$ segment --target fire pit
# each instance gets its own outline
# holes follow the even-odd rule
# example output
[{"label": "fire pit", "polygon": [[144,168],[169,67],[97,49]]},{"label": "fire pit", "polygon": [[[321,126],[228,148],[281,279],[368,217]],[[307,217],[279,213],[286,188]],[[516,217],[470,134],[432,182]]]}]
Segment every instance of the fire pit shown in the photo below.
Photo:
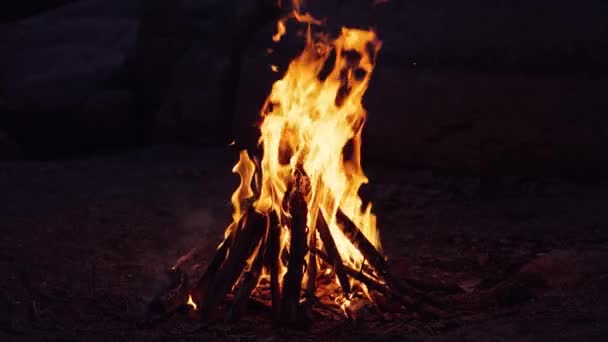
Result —
[{"label": "fire pit", "polygon": [[399,283],[391,273],[381,248],[380,237],[371,203],[364,204],[357,192],[368,180],[361,166],[360,150],[362,143],[361,134],[366,118],[362,100],[375,65],[381,42],[373,30],[342,28],[336,39],[318,30],[322,23],[309,14],[301,12],[299,3],[295,0],[292,14],[279,20],[273,40],[278,41],[285,32],[285,22],[291,18],[306,26],[306,43],[302,53],[291,62],[282,79],[276,82],[261,111],[259,147],[254,151],[243,150],[233,171],[240,176],[240,184],[232,196],[233,216],[214,257],[204,272],[193,272],[189,264],[198,265],[193,254],[180,259],[172,269],[173,284],[153,301],[152,312],[164,316],[186,303],[203,318],[210,319],[222,312],[230,321],[239,320],[252,297],[272,308],[273,318],[293,325],[309,317],[316,306],[334,309],[345,317],[355,317],[359,308],[374,304],[379,297],[401,303],[408,308],[427,312],[438,312],[428,302],[428,297],[408,283]]}]

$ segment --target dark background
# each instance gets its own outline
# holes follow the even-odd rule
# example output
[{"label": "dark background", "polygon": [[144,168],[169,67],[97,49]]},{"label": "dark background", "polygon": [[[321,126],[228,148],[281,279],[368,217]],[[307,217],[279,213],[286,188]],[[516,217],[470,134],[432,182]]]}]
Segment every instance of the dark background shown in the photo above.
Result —
[{"label": "dark background", "polygon": [[[598,0],[570,1],[433,1],[394,1],[373,7],[368,1],[327,1],[314,12],[330,18],[329,24],[375,25],[384,43],[379,64],[365,101],[370,114],[364,151],[368,159],[446,171],[480,175],[503,174],[584,176],[601,175],[606,171],[608,84],[608,3]],[[255,31],[243,53],[241,82],[231,98],[236,109],[234,118],[225,115],[222,85],[229,72],[229,56],[245,19],[256,11],[252,1],[120,1],[77,0],[37,2],[23,1],[2,13],[0,75],[0,158],[60,158],[93,155],[105,150],[152,143],[222,144],[232,139],[251,140],[257,131],[252,126],[273,80],[278,77],[267,68],[271,62],[285,66],[297,43],[295,38],[274,46],[270,40],[273,24],[243,30]],[[230,136],[217,137],[217,130],[229,127]],[[278,50],[272,57],[263,53],[268,46]]]}]

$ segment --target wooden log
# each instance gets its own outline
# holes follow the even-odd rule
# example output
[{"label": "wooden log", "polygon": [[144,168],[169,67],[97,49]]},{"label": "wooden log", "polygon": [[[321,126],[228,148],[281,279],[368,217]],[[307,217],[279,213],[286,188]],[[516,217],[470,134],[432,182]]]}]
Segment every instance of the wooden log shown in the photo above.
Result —
[{"label": "wooden log", "polygon": [[235,295],[234,300],[227,314],[227,321],[234,322],[238,321],[245,311],[250,296],[255,287],[258,283],[261,274],[264,258],[264,252],[266,245],[265,241],[262,241],[257,249],[257,253],[248,270],[244,274]]},{"label": "wooden log", "polygon": [[207,292],[210,285],[211,281],[226,258],[230,246],[232,241],[232,235],[229,235],[220,245],[217,250],[212,260],[208,266],[205,272],[201,278],[191,292],[194,302],[197,303],[201,302],[202,297],[203,293]]},{"label": "wooden log", "polygon": [[[448,316],[445,312],[426,302],[426,296],[420,297],[413,297],[406,294],[393,287],[388,283],[383,283],[375,279],[361,271],[358,271],[344,264],[343,268],[350,277],[366,285],[368,289],[376,291],[385,296],[396,299],[407,307],[422,314],[426,317],[435,318],[444,317]],[[317,255],[326,262],[330,264],[331,260],[327,255],[320,251],[317,251]]]},{"label": "wooden log", "polygon": [[281,227],[277,215],[273,213],[270,214],[270,219],[268,239],[266,250],[266,264],[270,272],[270,286],[271,290],[272,312],[273,320],[278,321],[280,314],[281,291],[279,274],[280,270],[280,239]]},{"label": "wooden log", "polygon": [[[367,261],[375,270],[381,274],[387,273],[389,270],[388,264],[381,252],[377,250],[375,246],[371,243],[354,223],[338,206],[336,214],[336,221],[346,237],[361,253]],[[318,187],[324,187],[323,180],[321,179]],[[336,199],[330,199],[333,201]]]},{"label": "wooden log", "polygon": [[210,314],[216,310],[220,302],[231,289],[245,268],[247,260],[251,257],[263,237],[268,225],[267,216],[256,211],[250,206],[239,225],[238,229],[234,234],[234,241],[228,252],[226,260],[217,271],[215,275],[211,280],[207,290],[203,292],[199,303],[199,312],[202,318],[209,318]]},{"label": "wooden log", "polygon": [[398,289],[398,292],[411,294],[428,302],[436,304],[440,302],[407,282],[398,280],[390,271],[387,261],[381,253],[377,250],[352,221],[351,219],[338,208],[336,215],[336,219],[338,223],[345,235],[351,242],[362,254],[366,260],[379,275],[388,283],[390,288]]},{"label": "wooden log", "polygon": [[314,301],[316,289],[317,267],[317,259],[316,254],[309,252],[315,248],[317,242],[316,235],[316,227],[312,227],[309,233],[308,246],[309,254],[308,252],[307,274],[307,278],[306,295],[310,302]]},{"label": "wooden log", "polygon": [[290,230],[291,234],[290,239],[290,253],[288,263],[288,269],[283,280],[283,291],[281,301],[281,311],[283,320],[291,324],[298,322],[298,315],[303,276],[305,256],[307,247],[306,227],[307,219],[307,205],[303,195],[296,186],[296,190],[291,193],[291,197],[289,201],[289,211],[291,215]]},{"label": "wooden log", "polygon": [[[316,248],[317,242],[317,238],[316,225],[313,225],[308,233],[308,247],[307,276],[307,280],[305,293],[304,310],[304,316],[307,323],[312,323],[314,317],[313,308],[314,305],[319,302],[316,296],[317,268],[317,255],[312,251]],[[313,216],[313,217],[319,214],[318,208]]]},{"label": "wooden log", "polygon": [[338,208],[336,215],[336,220],[345,235],[354,246],[358,249],[369,264],[378,272],[383,275],[389,271],[388,264],[385,258],[365,236],[346,214],[344,214],[342,210]]},{"label": "wooden log", "polygon": [[377,273],[386,281],[389,287],[396,289],[400,292],[414,294],[418,297],[422,297],[428,301],[432,301],[432,299],[414,287],[395,278],[391,273],[387,262],[383,255],[377,250],[359,229],[342,210],[338,208],[336,215],[336,220],[345,235],[351,242],[361,253],[366,260]]},{"label": "wooden log", "polygon": [[351,289],[347,274],[344,269],[343,262],[325,219],[321,211],[319,211],[316,222],[316,226],[324,246],[324,248],[328,258],[327,262],[332,266],[337,276],[343,291],[346,296],[350,293]]}]

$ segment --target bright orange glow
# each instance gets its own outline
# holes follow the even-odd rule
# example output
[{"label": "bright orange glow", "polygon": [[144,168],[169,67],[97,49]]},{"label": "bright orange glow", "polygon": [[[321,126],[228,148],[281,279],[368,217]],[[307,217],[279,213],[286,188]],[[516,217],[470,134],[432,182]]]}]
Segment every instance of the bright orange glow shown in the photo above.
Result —
[{"label": "bright orange glow", "polygon": [[[361,102],[374,66],[373,59],[380,46],[374,32],[355,29],[343,28],[340,37],[330,43],[323,37],[315,41],[311,39],[302,54],[291,62],[283,79],[275,83],[263,109],[260,140],[264,153],[261,163],[262,180],[261,195],[255,206],[261,212],[271,210],[281,213],[281,205],[288,186],[297,168],[302,168],[310,180],[312,192],[308,201],[308,227],[313,226],[319,209],[329,223],[330,230],[345,261],[355,268],[361,267],[363,256],[344,236],[334,220],[338,207],[359,227],[362,232],[377,248],[380,244],[375,215],[371,214],[371,205],[364,208],[358,194],[360,186],[368,182],[360,163],[361,129],[367,114]],[[317,77],[330,57],[331,48],[336,51],[334,68],[323,81]],[[347,156],[342,152],[347,144],[351,144],[352,152]],[[348,94],[344,96],[337,95],[347,88]]]},{"label": "bright orange glow", "polygon": [[193,310],[197,310],[197,305],[194,301],[191,295],[189,295],[187,303],[187,305],[191,306]]},{"label": "bright orange glow", "polygon": [[273,35],[272,40],[275,42],[279,42],[283,35],[285,34],[286,30],[285,24],[285,20],[282,19],[277,22],[277,32]]},{"label": "bright orange glow", "polygon": [[[275,82],[262,110],[259,142],[263,153],[258,169],[246,151],[242,151],[233,171],[241,177],[241,183],[232,196],[233,212],[233,222],[226,231],[226,237],[236,226],[243,213],[243,201],[254,197],[251,183],[256,174],[261,181],[256,188],[260,192],[252,206],[259,212],[275,212],[278,217],[287,218],[292,216],[282,204],[297,173],[304,173],[310,185],[310,192],[305,195],[308,210],[307,223],[309,234],[313,232],[319,213],[324,217],[344,263],[354,269],[361,269],[366,261],[361,253],[346,237],[336,222],[336,214],[339,208],[353,222],[373,245],[380,250],[380,237],[370,203],[365,207],[357,192],[368,180],[361,165],[362,130],[367,114],[362,104],[362,99],[373,71],[376,57],[381,45],[374,31],[342,27],[339,37],[332,41],[326,34],[313,34],[311,27],[321,23],[308,13],[300,14],[300,1],[294,1],[294,11],[289,17],[307,25],[306,45],[301,54],[290,63],[282,79]],[[283,224],[280,229],[280,240],[281,252],[289,248],[290,241],[289,225]],[[286,32],[286,17],[277,22],[277,32],[272,38],[278,42]],[[341,295],[336,298],[336,304],[345,312],[352,299]],[[288,268],[281,259],[279,279],[283,278]],[[321,268],[319,274],[328,276],[332,272],[329,268]],[[321,239],[317,237],[317,249],[323,250]],[[262,278],[269,279],[268,269],[264,268]],[[366,286],[362,285],[363,292],[369,297]],[[352,286],[359,283],[351,280]],[[278,71],[273,64],[271,70]]]},{"label": "bright orange glow", "polygon": [[234,167],[232,171],[233,173],[237,173],[242,178],[239,186],[232,196],[231,200],[233,207],[233,222],[237,223],[245,211],[241,208],[241,201],[249,198],[253,196],[253,192],[251,188],[251,183],[255,170],[255,165],[249,157],[248,152],[244,150],[240,152],[239,162]]}]

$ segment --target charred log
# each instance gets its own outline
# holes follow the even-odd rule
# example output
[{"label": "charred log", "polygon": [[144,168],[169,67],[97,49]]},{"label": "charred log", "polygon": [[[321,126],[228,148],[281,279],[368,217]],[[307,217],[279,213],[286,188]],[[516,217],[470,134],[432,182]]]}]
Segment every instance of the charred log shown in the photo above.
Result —
[{"label": "charred log", "polygon": [[215,311],[221,301],[234,285],[243,271],[246,267],[247,260],[251,257],[259,245],[267,227],[267,216],[259,213],[252,208],[254,207],[249,208],[238,226],[234,236],[234,241],[228,252],[228,255],[225,261],[217,271],[206,290],[200,294],[200,300],[196,303],[199,305],[201,317],[206,318]]},{"label": "charred log", "polygon": [[271,213],[266,256],[266,264],[270,271],[270,278],[271,296],[273,317],[276,321],[280,316],[280,306],[281,292],[279,275],[280,265],[280,232],[281,228],[278,221],[278,217]]},{"label": "charred log", "polygon": [[317,258],[315,254],[310,251],[315,247],[317,242],[317,238],[316,227],[311,227],[311,231],[309,233],[308,249],[309,251],[308,255],[307,272],[307,278],[306,295],[310,303],[314,300],[316,288],[317,268]]},{"label": "charred log", "polygon": [[371,266],[376,270],[382,274],[387,273],[389,269],[385,258],[365,236],[346,214],[340,209],[338,209],[336,215],[336,220],[342,231],[352,244],[356,247]]},{"label": "charred log", "polygon": [[227,315],[227,320],[233,322],[238,321],[245,311],[249,298],[256,285],[257,285],[261,274],[264,258],[264,251],[266,243],[262,242],[256,253],[257,253],[248,271],[245,272],[237,290],[231,307]]},{"label": "charred log", "polygon": [[[391,283],[384,283],[364,273],[366,272],[356,270],[344,264],[343,268],[350,277],[366,285],[368,289],[373,290],[389,298],[393,298],[400,302],[408,308],[420,313],[426,317],[431,318],[445,317],[446,315],[443,311],[437,308],[432,304],[425,301],[429,297],[425,296],[423,297],[425,298],[413,297],[398,290],[391,286]],[[330,258],[321,251],[317,251],[318,256],[328,264],[332,262]]]},{"label": "charred log", "polygon": [[291,222],[290,228],[291,232],[290,247],[290,252],[287,272],[284,277],[283,282],[283,291],[281,301],[281,312],[285,321],[291,323],[296,323],[298,315],[302,281],[305,264],[305,258],[307,246],[306,230],[307,214],[307,205],[303,194],[299,189],[292,192],[289,207],[291,215]]},{"label": "charred log", "polygon": [[327,255],[327,261],[333,268],[337,276],[343,291],[346,295],[350,293],[350,283],[346,272],[343,266],[343,262],[331,233],[325,219],[324,218],[322,212],[319,212],[317,219],[317,227]]},{"label": "charred log", "polygon": [[198,282],[196,286],[192,292],[193,298],[196,302],[200,302],[202,293],[205,293],[210,285],[211,281],[226,258],[232,240],[232,236],[228,236],[221,244],[217,250],[215,255],[211,262],[207,267],[206,271]]}]

